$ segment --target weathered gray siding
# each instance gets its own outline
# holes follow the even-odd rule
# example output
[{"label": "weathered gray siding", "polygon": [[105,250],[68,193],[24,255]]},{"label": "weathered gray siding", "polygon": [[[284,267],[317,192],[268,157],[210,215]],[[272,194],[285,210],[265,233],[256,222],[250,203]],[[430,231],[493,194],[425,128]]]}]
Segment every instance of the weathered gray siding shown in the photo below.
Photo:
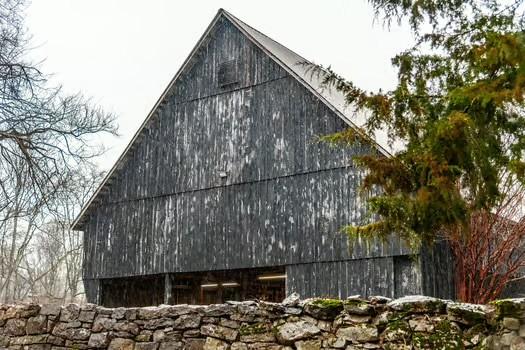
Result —
[{"label": "weathered gray siding", "polygon": [[421,265],[422,287],[423,294],[448,299],[455,299],[454,262],[452,253],[447,243],[443,241],[439,241],[430,247],[424,246],[421,252]]},{"label": "weathered gray siding", "polygon": [[299,264],[287,266],[287,293],[297,292],[303,297],[312,297],[316,296],[340,298],[345,298],[352,295],[360,295],[364,296],[379,295],[390,297],[394,295],[393,280],[394,270],[392,257],[377,257],[364,259],[324,262],[320,262],[308,264]]},{"label": "weathered gray siding", "polygon": [[[282,265],[289,265],[289,288],[301,288],[305,295],[320,293],[393,295],[395,289],[393,256],[409,254],[396,237],[387,243],[359,241],[350,252],[345,236],[338,231],[346,224],[363,222],[366,207],[357,193],[364,174],[353,166],[352,156],[376,152],[369,144],[343,149],[317,142],[317,137],[344,129],[345,123],[297,81],[247,39],[227,20],[221,19],[206,42],[177,83],[131,150],[127,162],[114,176],[109,192],[91,213],[85,227],[85,250],[84,275],[91,294],[96,294],[97,279],[162,273],[215,270]],[[238,60],[239,83],[225,88],[218,87],[217,78],[218,64],[232,59]],[[310,275],[305,269],[314,269],[317,277],[307,280]],[[305,276],[304,286],[300,287],[299,276]],[[226,179],[219,176],[221,172],[227,172]],[[333,277],[328,287],[322,287]]]}]

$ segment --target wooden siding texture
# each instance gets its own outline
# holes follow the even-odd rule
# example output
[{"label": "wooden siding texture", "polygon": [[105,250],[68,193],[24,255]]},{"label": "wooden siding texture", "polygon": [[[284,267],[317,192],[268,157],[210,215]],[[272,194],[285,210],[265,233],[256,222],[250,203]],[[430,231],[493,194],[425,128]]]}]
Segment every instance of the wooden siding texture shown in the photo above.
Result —
[{"label": "wooden siding texture", "polygon": [[[206,41],[131,150],[126,163],[115,175],[109,192],[91,213],[85,227],[84,277],[91,294],[96,295],[97,284],[93,279],[175,272],[202,271],[292,264],[289,277],[295,287],[298,276],[310,276],[305,269],[326,269],[317,282],[305,280],[305,295],[321,290],[307,283],[324,284],[320,279],[338,278],[339,272],[347,279],[332,281],[327,293],[348,294],[356,286],[361,294],[377,294],[392,295],[394,288],[392,257],[409,253],[395,237],[388,243],[359,241],[351,252],[348,248],[346,237],[338,231],[345,224],[362,222],[366,216],[363,200],[357,193],[364,173],[352,166],[352,155],[376,152],[370,145],[359,145],[342,150],[317,141],[317,137],[344,129],[345,124],[339,117],[246,38],[228,20],[220,19]],[[233,59],[238,60],[238,83],[222,89],[217,83],[217,70],[220,64]],[[221,177],[220,172],[226,172],[228,177]],[[345,262],[349,259],[365,259]]]}]

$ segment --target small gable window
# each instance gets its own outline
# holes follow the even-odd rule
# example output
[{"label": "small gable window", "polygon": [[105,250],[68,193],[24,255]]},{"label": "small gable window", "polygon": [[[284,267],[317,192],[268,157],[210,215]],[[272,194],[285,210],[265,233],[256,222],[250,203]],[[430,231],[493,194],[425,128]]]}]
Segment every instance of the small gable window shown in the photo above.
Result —
[{"label": "small gable window", "polygon": [[219,87],[227,87],[231,85],[239,82],[237,64],[237,60],[232,60],[221,63],[218,68],[218,83]]}]

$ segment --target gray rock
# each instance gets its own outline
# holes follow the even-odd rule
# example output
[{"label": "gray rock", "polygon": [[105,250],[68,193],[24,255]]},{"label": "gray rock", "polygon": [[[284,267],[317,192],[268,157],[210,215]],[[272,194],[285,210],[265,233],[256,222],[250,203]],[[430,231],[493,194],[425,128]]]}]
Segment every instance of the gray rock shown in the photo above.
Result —
[{"label": "gray rock", "polygon": [[114,324],[113,329],[114,330],[118,332],[125,332],[129,333],[133,335],[138,335],[140,331],[139,326],[135,323],[128,321],[121,321],[123,322],[118,322]]},{"label": "gray rock", "polygon": [[370,321],[371,317],[372,316],[366,315],[358,315],[352,314],[342,313],[335,319],[333,324],[335,328],[339,328],[340,327],[353,325],[357,323],[366,323]]},{"label": "gray rock", "polygon": [[516,318],[504,317],[502,322],[504,327],[510,330],[514,330],[518,331],[520,328],[520,320]]},{"label": "gray rock", "polygon": [[88,340],[91,334],[91,331],[87,329],[83,328],[70,328],[57,330],[57,326],[53,331],[53,335],[58,336],[64,338],[68,340]]},{"label": "gray rock", "polygon": [[234,310],[234,306],[227,304],[215,304],[211,305],[206,306],[208,307],[203,308],[201,312],[202,312],[204,316],[210,316],[214,317],[227,315],[231,314]]},{"label": "gray rock", "polygon": [[188,314],[197,314],[201,309],[202,311],[203,307],[199,305],[191,305],[182,304],[178,305],[173,305],[166,307],[162,309],[162,316],[167,317],[175,317]]},{"label": "gray rock", "polygon": [[79,305],[75,304],[69,304],[65,306],[64,306],[61,311],[59,320],[62,322],[66,322],[78,320],[78,318],[80,313],[80,309]]},{"label": "gray rock", "polygon": [[339,338],[334,335],[329,335],[323,340],[323,344],[322,344],[324,348],[344,348],[346,344],[346,339],[342,338]]},{"label": "gray rock", "polygon": [[40,305],[36,304],[19,304],[15,306],[15,308],[17,317],[26,318],[36,316],[39,314],[40,310]]},{"label": "gray rock", "polygon": [[134,348],[135,343],[134,341],[129,339],[116,338],[112,340],[111,341],[108,347],[108,350],[133,350]]},{"label": "gray rock", "polygon": [[134,350],[157,350],[159,345],[159,344],[152,342],[144,342],[140,343],[136,343],[135,346]]},{"label": "gray rock", "polygon": [[321,346],[321,340],[301,340],[303,341],[299,341],[295,342],[295,346],[297,350],[320,350]]},{"label": "gray rock", "polygon": [[480,323],[486,322],[486,307],[482,305],[463,303],[448,303],[446,309],[449,320],[461,323],[465,325],[474,325]]},{"label": "gray rock", "polygon": [[248,345],[247,343],[248,350],[282,350],[287,349],[291,350],[291,347],[285,347],[281,345],[277,344],[269,343],[249,343]]},{"label": "gray rock", "polygon": [[227,328],[237,329],[240,327],[240,323],[236,321],[225,318],[221,318],[219,324],[222,326],[229,327]]},{"label": "gray rock", "polygon": [[225,327],[218,325],[210,324],[206,324],[201,327],[201,334],[211,337],[231,341],[235,341],[238,336],[238,331]]},{"label": "gray rock", "polygon": [[446,304],[443,300],[431,297],[416,295],[411,296],[407,296],[394,300],[387,304],[391,309],[397,311],[401,311],[409,313],[424,313],[428,312],[431,313],[442,312],[445,310]]},{"label": "gray rock", "polygon": [[47,343],[48,338],[48,334],[44,334],[40,335],[31,335],[11,338],[10,345],[24,345],[39,344],[43,344]]},{"label": "gray rock", "polygon": [[273,333],[271,332],[266,332],[262,333],[258,333],[243,335],[240,336],[240,341],[243,342],[249,343],[264,342],[274,342],[276,339]]},{"label": "gray rock", "polygon": [[27,320],[26,329],[26,333],[29,335],[46,333],[47,331],[47,317],[44,315],[41,315],[37,316],[31,317]]},{"label": "gray rock", "polygon": [[170,342],[166,342],[160,343],[159,350],[172,350],[183,349],[183,343],[179,341],[168,341]]},{"label": "gray rock", "polygon": [[364,343],[378,340],[378,331],[376,327],[372,325],[364,324],[359,324],[351,327],[341,328],[336,332],[336,336],[342,338],[346,339],[347,341]]},{"label": "gray rock", "polygon": [[157,330],[153,332],[153,342],[162,342],[166,338],[166,334],[164,330]]},{"label": "gray rock", "polygon": [[204,346],[205,340],[203,339],[184,339],[184,349],[187,350],[202,350]]},{"label": "gray rock", "polygon": [[205,316],[201,318],[202,323],[207,323],[218,324],[219,322],[219,318],[217,317],[213,317]]},{"label": "gray rock", "polygon": [[116,320],[106,317],[104,317],[98,316],[95,320],[92,326],[92,328],[93,332],[97,332],[106,331],[112,330],[114,325],[116,324]]},{"label": "gray rock", "polygon": [[40,314],[43,315],[47,315],[58,316],[59,313],[60,315],[60,311],[61,307],[60,304],[44,304],[40,309]]},{"label": "gray rock", "polygon": [[233,342],[231,346],[231,350],[247,350],[248,348],[246,344],[241,342]]},{"label": "gray rock", "polygon": [[95,348],[106,348],[108,345],[110,340],[107,332],[104,332],[100,333],[94,333],[90,335],[88,342],[88,346]]},{"label": "gray rock", "polygon": [[78,320],[82,322],[85,322],[92,323],[95,317],[95,311],[91,311],[81,310],[79,314]]},{"label": "gray rock", "polygon": [[190,329],[185,331],[184,330],[183,337],[186,338],[191,338],[200,337],[201,333],[200,334],[200,329]]},{"label": "gray rock", "polygon": [[281,304],[284,306],[289,307],[293,307],[298,305],[300,301],[300,296],[298,293],[294,292],[293,293],[289,295],[283,300]]},{"label": "gray rock", "polygon": [[174,321],[173,319],[164,317],[160,317],[160,318],[151,319],[149,320],[143,321],[143,328],[152,330],[161,328],[165,328],[169,327],[173,325]]},{"label": "gray rock", "polygon": [[119,320],[125,318],[126,310],[126,308],[122,307],[117,308],[113,309],[113,311],[111,315],[111,318]]},{"label": "gray rock", "polygon": [[368,316],[376,314],[375,313],[375,311],[368,301],[362,299],[356,298],[352,298],[354,299],[348,299],[344,304],[344,309],[348,314]]},{"label": "gray rock", "polygon": [[284,313],[291,315],[300,315],[302,312],[303,311],[302,308],[296,307],[287,307],[284,309]]},{"label": "gray rock", "polygon": [[145,320],[150,320],[152,319],[161,317],[161,313],[162,311],[167,312],[164,310],[159,309],[161,308],[155,307],[143,307],[138,310],[138,315],[136,316],[140,319]]},{"label": "gray rock", "polygon": [[426,317],[422,316],[424,317],[419,317],[410,319],[408,322],[411,329],[417,332],[426,332],[430,333],[434,331],[434,324],[431,320]]},{"label": "gray rock", "polygon": [[304,305],[304,312],[312,316],[317,319],[328,320],[333,320],[337,316],[343,311],[343,303],[341,300],[321,299],[317,299],[309,302]]},{"label": "gray rock", "polygon": [[201,318],[200,316],[191,314],[184,314],[186,315],[182,315],[175,320],[173,324],[173,328],[178,329],[187,329],[196,328],[200,326]]},{"label": "gray rock", "polygon": [[211,337],[207,337],[203,347],[203,350],[227,350],[231,347],[228,343],[218,339]]},{"label": "gray rock", "polygon": [[304,339],[320,333],[320,329],[316,326],[310,323],[303,321],[297,321],[299,322],[285,323],[277,327],[277,331],[276,336],[279,341],[285,344],[291,344],[296,341]]},{"label": "gray rock", "polygon": [[17,336],[21,336],[26,334],[26,319],[13,318],[12,319],[8,319],[4,327],[4,331],[6,335]]},{"label": "gray rock", "polygon": [[149,330],[142,330],[139,335],[136,336],[135,339],[138,342],[149,342],[151,339],[153,332]]}]

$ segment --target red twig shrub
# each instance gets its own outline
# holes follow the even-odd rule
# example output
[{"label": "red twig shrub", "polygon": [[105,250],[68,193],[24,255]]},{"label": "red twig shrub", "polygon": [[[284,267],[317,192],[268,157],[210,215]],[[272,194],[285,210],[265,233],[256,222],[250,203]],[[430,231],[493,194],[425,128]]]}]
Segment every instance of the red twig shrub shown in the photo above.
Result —
[{"label": "red twig shrub", "polygon": [[493,210],[476,210],[471,217],[469,225],[453,229],[445,230],[444,235],[450,246],[455,258],[455,273],[457,298],[464,302],[484,304],[499,297],[507,284],[521,274],[525,268],[525,220],[524,207],[525,193],[522,187],[510,186],[505,196]]}]

